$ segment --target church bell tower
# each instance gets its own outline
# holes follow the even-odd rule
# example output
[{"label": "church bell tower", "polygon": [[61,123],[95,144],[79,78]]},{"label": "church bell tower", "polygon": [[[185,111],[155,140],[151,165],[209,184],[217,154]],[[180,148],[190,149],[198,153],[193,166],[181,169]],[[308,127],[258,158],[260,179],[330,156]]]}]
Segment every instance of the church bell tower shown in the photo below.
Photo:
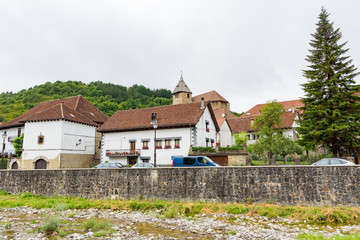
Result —
[{"label": "church bell tower", "polygon": [[172,93],[173,99],[173,105],[180,104],[192,103],[192,93],[184,81],[183,78],[182,73],[180,79],[180,80],[176,87]]}]

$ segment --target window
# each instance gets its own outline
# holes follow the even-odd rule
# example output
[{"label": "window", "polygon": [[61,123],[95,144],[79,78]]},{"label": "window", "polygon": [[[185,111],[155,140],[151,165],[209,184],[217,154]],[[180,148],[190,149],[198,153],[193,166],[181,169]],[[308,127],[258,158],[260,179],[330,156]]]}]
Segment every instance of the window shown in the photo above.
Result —
[{"label": "window", "polygon": [[161,149],[162,147],[162,140],[156,140],[156,149]]},{"label": "window", "polygon": [[150,161],[150,157],[142,157],[141,159],[143,163],[149,163]]},{"label": "window", "polygon": [[44,136],[43,135],[39,135],[38,138],[38,144],[43,144],[44,142]]},{"label": "window", "polygon": [[21,135],[21,128],[18,128],[18,135],[16,136],[20,137]]},{"label": "window", "polygon": [[214,139],[211,139],[211,146],[213,149],[214,145]]},{"label": "window", "polygon": [[209,139],[207,137],[206,142],[206,147],[209,147]]},{"label": "window", "polygon": [[187,165],[191,165],[195,164],[196,159],[194,158],[189,158],[185,157],[183,161],[185,162],[183,163]]},{"label": "window", "polygon": [[180,148],[180,139],[175,139],[175,143],[174,148]]},{"label": "window", "polygon": [[142,149],[145,150],[149,149],[148,145],[149,141],[143,141],[143,144]]},{"label": "window", "polygon": [[171,141],[172,140],[169,139],[165,140],[165,149],[171,149]]},{"label": "window", "polygon": [[209,121],[207,121],[205,122],[206,126],[206,132],[209,132],[210,131],[209,126]]},{"label": "window", "polygon": [[187,95],[187,98],[189,98],[190,94],[189,96],[189,92]]}]

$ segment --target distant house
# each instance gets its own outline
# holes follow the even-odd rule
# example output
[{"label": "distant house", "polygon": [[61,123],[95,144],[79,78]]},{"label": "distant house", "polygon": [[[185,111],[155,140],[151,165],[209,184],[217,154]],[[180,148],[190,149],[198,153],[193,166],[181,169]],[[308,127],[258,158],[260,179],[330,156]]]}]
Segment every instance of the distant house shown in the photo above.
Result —
[{"label": "distant house", "polygon": [[[257,140],[258,136],[257,137],[256,132],[252,127],[253,123],[255,119],[254,116],[248,115],[250,116],[242,116],[238,118],[236,118],[228,119],[227,121],[231,130],[232,136],[232,144],[234,144],[234,134],[236,134],[243,131],[247,133],[249,139],[248,144],[252,144],[253,143]],[[285,112],[285,113],[281,115],[282,121],[282,125],[281,127],[283,131],[283,135],[290,138],[294,140],[298,140],[298,135],[295,129],[298,125],[296,121],[298,120],[298,113],[295,109],[291,109],[291,111]]]},{"label": "distant house", "polygon": [[[219,129],[214,113],[209,102],[200,101],[200,102],[176,104],[174,105],[132,110],[118,111],[103,124],[98,130],[102,135],[102,141],[101,162],[118,162],[132,165],[138,162],[147,162],[154,163],[154,155],[156,147],[156,165],[170,165],[172,161],[172,157],[188,155],[190,146],[197,147],[215,146],[217,139],[217,133]],[[156,140],[155,137],[155,130],[152,124],[156,120],[158,126],[156,130]],[[183,96],[187,99],[187,92]]]},{"label": "distant house", "polygon": [[[302,101],[300,100],[290,100],[292,101],[287,101],[277,102],[280,103],[283,105],[286,112],[290,112],[294,113],[297,112],[301,114],[302,112],[301,107],[304,107],[304,105]],[[240,116],[241,118],[246,117],[253,117],[261,114],[261,109],[268,103],[263,103],[265,104],[258,104]]]},{"label": "distant house", "polygon": [[100,135],[96,133],[96,128],[109,118],[79,94],[78,96],[50,101],[44,102],[39,104],[22,115],[10,121],[0,125],[0,133],[7,135],[5,152],[9,155],[13,155],[15,151],[12,145],[13,139],[24,133],[23,150],[21,158],[13,158],[9,165],[10,168],[31,169],[41,169],[46,168],[51,169],[88,167],[96,162],[99,157],[97,149],[99,149]]}]

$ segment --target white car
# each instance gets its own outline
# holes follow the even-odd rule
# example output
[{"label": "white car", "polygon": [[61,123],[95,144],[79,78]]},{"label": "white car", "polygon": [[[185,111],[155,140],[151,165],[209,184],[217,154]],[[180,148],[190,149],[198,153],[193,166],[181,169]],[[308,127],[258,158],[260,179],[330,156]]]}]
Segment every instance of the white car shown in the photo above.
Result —
[{"label": "white car", "polygon": [[344,165],[355,165],[354,163],[343,159],[337,158],[324,158],[312,164],[312,166],[320,166],[335,165],[339,166]]}]

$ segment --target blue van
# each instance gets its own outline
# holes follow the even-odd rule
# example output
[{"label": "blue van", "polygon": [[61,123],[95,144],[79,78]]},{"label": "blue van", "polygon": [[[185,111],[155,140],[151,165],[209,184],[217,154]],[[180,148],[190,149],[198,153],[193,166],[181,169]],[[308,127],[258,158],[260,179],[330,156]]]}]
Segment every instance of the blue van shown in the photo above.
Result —
[{"label": "blue van", "polygon": [[188,156],[184,157],[174,157],[173,160],[172,166],[175,167],[220,167],[220,165],[216,163],[209,158],[205,156]]}]

